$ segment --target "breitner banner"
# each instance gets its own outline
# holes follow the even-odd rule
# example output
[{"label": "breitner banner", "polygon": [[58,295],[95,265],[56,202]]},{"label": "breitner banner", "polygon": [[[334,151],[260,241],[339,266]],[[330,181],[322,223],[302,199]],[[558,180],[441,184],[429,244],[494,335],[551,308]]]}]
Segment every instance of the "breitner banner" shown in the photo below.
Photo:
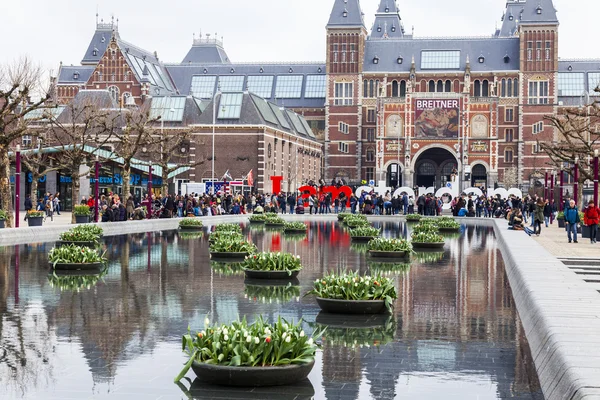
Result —
[{"label": "breitner banner", "polygon": [[415,99],[415,138],[432,139],[458,138],[458,123],[460,103],[458,99]]}]

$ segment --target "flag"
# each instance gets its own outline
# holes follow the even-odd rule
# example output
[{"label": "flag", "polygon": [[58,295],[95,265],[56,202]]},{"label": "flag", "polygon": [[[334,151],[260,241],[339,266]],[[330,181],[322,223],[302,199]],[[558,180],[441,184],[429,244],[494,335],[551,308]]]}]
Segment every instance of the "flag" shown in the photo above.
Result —
[{"label": "flag", "polygon": [[243,186],[243,181],[232,181],[228,182],[225,182],[224,186],[225,194],[231,194],[231,190],[232,190],[231,186]]},{"label": "flag", "polygon": [[254,181],[253,178],[253,170],[251,169],[247,176],[248,186],[254,187],[253,186]]},{"label": "flag", "polygon": [[228,169],[223,176],[222,179],[224,181],[230,180],[229,181],[233,180],[232,176],[230,174]]}]

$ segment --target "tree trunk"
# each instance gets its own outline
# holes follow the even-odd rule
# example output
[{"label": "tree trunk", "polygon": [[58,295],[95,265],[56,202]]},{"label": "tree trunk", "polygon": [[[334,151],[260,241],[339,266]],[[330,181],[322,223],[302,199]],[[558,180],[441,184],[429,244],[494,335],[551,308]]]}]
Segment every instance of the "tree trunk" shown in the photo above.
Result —
[{"label": "tree trunk", "polygon": [[32,175],[32,179],[30,192],[30,196],[32,203],[35,207],[37,204],[37,193],[39,182],[39,176],[35,174],[31,173]]},{"label": "tree trunk", "polygon": [[130,185],[131,167],[129,163],[125,162],[123,166],[122,173],[122,180],[123,178],[122,189],[123,189],[122,194],[123,199],[127,199],[130,194]]},{"label": "tree trunk", "polygon": [[10,160],[8,154],[8,149],[4,146],[0,146],[0,201],[3,209],[7,214],[6,227],[12,227],[14,218],[13,212],[12,195],[10,184]]},{"label": "tree trunk", "polygon": [[[71,174],[72,182],[72,192],[73,206],[73,210],[74,212],[74,207],[79,204],[80,188],[80,178],[79,171],[76,172],[78,173],[73,173]],[[72,219],[71,223],[74,224],[76,223],[76,219],[75,214],[76,213],[72,212]]]},{"label": "tree trunk", "polygon": [[166,165],[161,165],[162,171],[162,180],[161,193],[164,197],[168,195],[168,177],[169,173],[168,166]]}]

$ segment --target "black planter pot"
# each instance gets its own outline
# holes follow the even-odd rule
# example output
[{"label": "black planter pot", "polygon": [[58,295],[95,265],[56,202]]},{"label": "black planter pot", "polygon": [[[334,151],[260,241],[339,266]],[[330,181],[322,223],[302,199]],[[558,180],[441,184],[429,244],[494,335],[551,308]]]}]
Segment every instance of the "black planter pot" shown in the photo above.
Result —
[{"label": "black planter pot", "polygon": [[369,250],[369,253],[371,257],[378,258],[404,258],[407,256],[407,252],[401,251],[385,251]]},{"label": "black planter pot", "polygon": [[292,384],[306,379],[308,375],[314,366],[314,361],[304,364],[298,364],[274,367],[239,367],[221,366],[203,363],[193,362],[192,369],[201,383],[216,385],[246,387],[280,386]]},{"label": "black planter pot", "polygon": [[265,222],[265,225],[266,227],[277,228],[283,227],[285,225],[282,223],[271,223]]},{"label": "black planter pot", "polygon": [[346,300],[328,299],[317,297],[316,299],[318,304],[323,311],[328,313],[345,314],[378,314],[386,311],[385,302],[382,300]]},{"label": "black planter pot", "polygon": [[412,244],[414,248],[423,249],[440,249],[444,247],[445,243],[446,242],[434,243],[424,243],[412,242]]},{"label": "black planter pot", "polygon": [[584,225],[582,225],[581,228],[581,233],[583,238],[588,238],[588,240],[591,236],[591,230],[590,226]]},{"label": "black planter pot", "polygon": [[[54,266],[54,270],[97,270],[101,269],[103,264],[100,262],[96,263],[59,263]],[[53,264],[49,263],[52,268]]]},{"label": "black planter pot", "polygon": [[0,221],[0,229],[6,228],[5,227],[5,220],[3,219],[1,220]]},{"label": "black planter pot", "polygon": [[216,260],[217,259],[222,259],[226,260],[231,259],[243,259],[250,254],[247,252],[210,252],[211,258]]},{"label": "black planter pot", "polygon": [[563,219],[557,219],[559,229],[560,228],[565,228],[565,220]]},{"label": "black planter pot", "polygon": [[351,236],[351,240],[355,242],[368,242],[372,239],[376,238],[378,236]]},{"label": "black planter pot", "polygon": [[438,228],[439,232],[442,233],[455,233],[459,231],[460,229],[460,227],[456,228]]},{"label": "black planter pot", "polygon": [[33,227],[38,226],[42,226],[43,220],[44,217],[33,217],[27,216],[28,226]]},{"label": "black planter pot", "polygon": [[203,226],[188,226],[190,225],[182,226],[180,224],[179,228],[180,230],[189,231],[198,231],[203,229]]},{"label": "black planter pot", "polygon": [[390,314],[385,314],[381,313],[377,314],[350,315],[344,314],[335,314],[321,311],[317,315],[315,321],[316,323],[327,326],[328,328],[341,329],[371,329],[380,327],[384,325],[392,318]]},{"label": "black planter pot", "polygon": [[56,246],[59,247],[67,245],[75,245],[84,247],[95,248],[97,244],[96,242],[90,241],[63,241],[61,240],[56,242]]},{"label": "black planter pot", "polygon": [[[246,388],[242,388],[219,386],[212,385],[204,383],[199,379],[195,379],[192,384],[189,390],[179,381],[177,384],[183,392],[186,398],[197,400],[213,400],[216,398],[220,398],[232,400],[247,400],[249,395],[249,390]],[[279,387],[264,387],[260,389],[260,397],[271,400],[313,400],[315,395],[315,390],[309,379],[304,379],[296,383],[286,385],[283,389]]]},{"label": "black planter pot", "polygon": [[75,216],[76,224],[85,224],[90,222],[90,215],[77,215]]},{"label": "black planter pot", "polygon": [[285,271],[257,271],[245,269],[244,271],[246,278],[250,279],[277,280],[290,280],[295,279],[298,275],[300,271],[294,271],[289,274]]},{"label": "black planter pot", "polygon": [[265,222],[264,220],[254,221],[252,220],[248,221],[252,224],[264,224]]}]

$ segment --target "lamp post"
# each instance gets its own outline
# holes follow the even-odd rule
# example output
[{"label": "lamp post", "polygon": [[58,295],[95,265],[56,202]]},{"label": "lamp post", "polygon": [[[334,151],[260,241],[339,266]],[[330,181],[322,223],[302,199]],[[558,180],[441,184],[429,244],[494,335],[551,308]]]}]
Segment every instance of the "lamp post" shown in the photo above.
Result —
[{"label": "lamp post", "polygon": [[554,215],[554,200],[555,196],[554,196],[555,176],[555,171],[553,168],[551,175],[550,187],[550,191],[549,195],[551,199],[551,202],[549,199],[549,203],[551,207],[551,213],[550,220],[551,224],[553,223]]},{"label": "lamp post", "polygon": [[598,204],[598,194],[599,186],[598,188],[599,180],[599,150],[595,148],[594,153],[594,192],[593,196],[594,204],[597,208]]},{"label": "lamp post", "polygon": [[579,181],[581,172],[580,171],[580,165],[579,167],[580,158],[576,157],[574,161],[574,182],[573,189],[574,193],[573,194],[573,198],[577,207],[579,206]]},{"label": "lamp post", "polygon": [[545,174],[544,189],[544,200],[547,200],[548,198],[548,173],[546,170]]},{"label": "lamp post", "polygon": [[149,164],[148,175],[147,191],[148,189],[148,208],[147,219],[151,219],[152,215],[152,208],[153,204],[152,193],[152,174],[153,166],[152,168],[152,163],[150,160]]},{"label": "lamp post", "polygon": [[563,197],[564,177],[564,172],[561,167],[560,172],[560,186],[559,205],[559,211],[563,211],[563,205],[564,207],[563,201]]},{"label": "lamp post", "polygon": [[217,106],[216,103],[217,97],[221,95],[220,84],[219,84],[215,93],[213,97],[213,110],[212,120],[213,124],[212,125],[212,151],[211,168],[212,172],[211,177],[211,195],[215,195],[215,144],[216,110]]},{"label": "lamp post", "polygon": [[21,180],[20,182],[21,174],[21,152],[20,145],[16,145],[16,161],[15,184],[15,227],[18,228],[20,220],[20,186]]},{"label": "lamp post", "polygon": [[95,223],[99,223],[99,175],[100,165],[98,155],[96,155],[95,166],[95,182],[94,187],[95,191],[94,210],[94,219]]}]

